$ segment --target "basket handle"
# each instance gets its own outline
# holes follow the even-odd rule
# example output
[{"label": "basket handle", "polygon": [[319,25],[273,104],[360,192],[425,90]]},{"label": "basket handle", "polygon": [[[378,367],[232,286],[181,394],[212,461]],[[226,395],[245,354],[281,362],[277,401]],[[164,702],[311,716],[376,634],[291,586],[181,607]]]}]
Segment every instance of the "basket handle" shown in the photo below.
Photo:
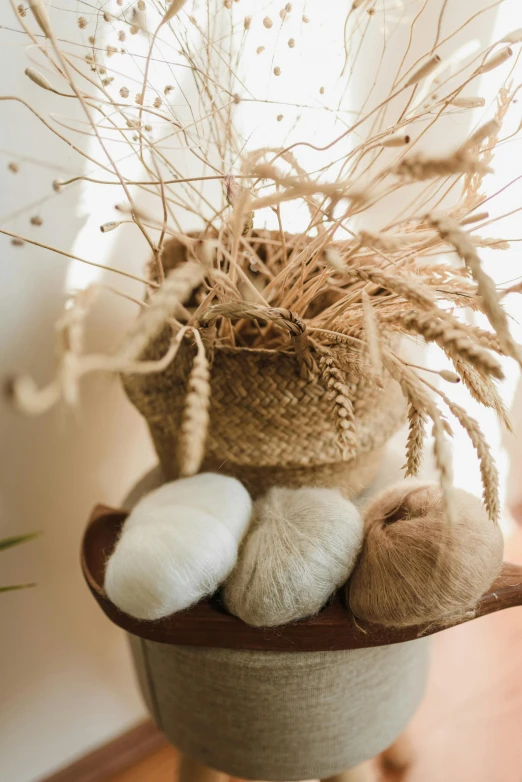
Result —
[{"label": "basket handle", "polygon": [[269,321],[290,334],[300,367],[302,377],[309,379],[314,375],[316,367],[310,350],[305,322],[299,317],[287,309],[264,306],[258,305],[243,301],[235,301],[211,306],[200,318],[199,322],[201,329],[213,328],[218,317],[224,317],[231,320],[240,319]]}]

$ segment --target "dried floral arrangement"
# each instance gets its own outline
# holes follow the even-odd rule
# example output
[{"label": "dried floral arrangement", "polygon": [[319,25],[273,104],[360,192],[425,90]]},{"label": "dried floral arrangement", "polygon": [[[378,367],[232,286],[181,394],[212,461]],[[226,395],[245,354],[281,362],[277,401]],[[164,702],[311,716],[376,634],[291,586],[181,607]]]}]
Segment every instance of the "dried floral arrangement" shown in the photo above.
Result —
[{"label": "dried floral arrangement", "polygon": [[[43,0],[18,5],[10,0],[20,25],[40,59],[25,72],[37,86],[80,103],[84,126],[44,116],[16,96],[47,128],[79,152],[98,173],[53,182],[56,191],[64,192],[77,180],[113,187],[122,218],[99,226],[104,234],[130,221],[148,246],[148,274],[140,278],[121,268],[110,270],[139,281],[146,287],[146,299],[132,298],[142,312],[120,350],[112,356],[83,354],[85,321],[97,283],[75,295],[57,326],[59,353],[56,379],[39,389],[29,376],[16,377],[10,385],[15,405],[24,412],[43,412],[61,399],[75,405],[79,379],[88,372],[156,373],[173,362],[185,336],[196,345],[184,420],[185,434],[193,443],[185,474],[198,472],[208,417],[210,366],[215,345],[295,352],[303,376],[328,386],[344,459],[355,453],[354,410],[347,375],[354,371],[378,387],[386,373],[399,383],[407,402],[409,424],[406,475],[418,474],[428,424],[433,428],[435,457],[443,486],[449,491],[452,479],[447,437],[452,433],[436,401],[442,399],[468,433],[480,459],[486,509],[494,520],[498,515],[498,477],[491,451],[476,421],[398,352],[396,334],[419,338],[442,349],[455,368],[439,372],[444,382],[464,382],[471,396],[509,422],[495,382],[503,377],[499,354],[521,361],[521,348],[512,340],[500,292],[481,266],[480,248],[505,249],[506,241],[488,236],[488,229],[500,216],[491,217],[487,179],[506,117],[519,90],[511,74],[520,54],[521,28],[484,48],[452,52],[453,38],[482,13],[478,11],[458,30],[442,35],[446,3],[442,3],[430,45],[420,58],[409,56],[416,23],[429,8],[428,0],[408,4],[354,0],[345,16],[338,79],[340,94],[349,93],[369,25],[383,24],[383,48],[391,33],[385,12],[404,14],[413,32],[384,98],[373,97],[375,83],[355,114],[326,106],[321,85],[315,106],[296,103],[287,84],[285,100],[256,97],[243,82],[244,74],[265,55],[260,71],[273,94],[282,95],[274,85],[282,75],[278,51],[296,52],[314,24],[303,2],[259,9],[245,2],[117,1],[110,4],[96,0],[76,15],[82,49],[58,38]],[[465,139],[445,154],[431,154],[423,145],[423,137],[444,118],[478,110],[486,103],[475,91],[482,75],[494,71],[499,74],[497,107],[475,124]],[[273,121],[286,126],[286,142],[276,147],[247,144],[253,108],[278,112]],[[377,206],[399,196],[403,205],[397,218],[375,231],[364,227]],[[339,129],[326,144],[312,143],[311,118],[331,117]],[[168,326],[168,351],[157,360],[143,360],[144,348]],[[464,307],[485,313],[492,328],[486,331],[458,317]],[[86,132],[97,144],[98,155],[87,154],[74,140]],[[180,166],[171,162],[168,146],[173,138],[185,153]],[[289,206],[301,217],[302,230],[286,227]],[[140,162],[140,179],[126,173],[125,157]],[[165,84],[152,74],[160,62],[172,76]],[[125,151],[117,161],[106,138],[117,139]],[[137,192],[147,193],[149,207],[135,206]],[[190,85],[184,92],[177,77],[188,70]],[[188,158],[199,167],[195,177],[186,175]],[[35,240],[4,231],[17,242]],[[140,42],[141,54],[132,53],[133,42]],[[291,108],[291,123],[281,113]],[[378,64],[375,81],[384,77]]]}]

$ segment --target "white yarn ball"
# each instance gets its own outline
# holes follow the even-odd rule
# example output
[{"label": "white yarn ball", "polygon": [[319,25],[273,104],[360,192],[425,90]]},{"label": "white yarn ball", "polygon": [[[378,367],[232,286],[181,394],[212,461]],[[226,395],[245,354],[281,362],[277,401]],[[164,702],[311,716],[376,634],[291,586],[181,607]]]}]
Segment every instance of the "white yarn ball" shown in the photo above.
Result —
[{"label": "white yarn ball", "polygon": [[121,610],[138,619],[155,620],[186,608],[214,592],[230,573],[236,563],[239,544],[247,528],[251,513],[251,499],[245,488],[237,480],[224,476],[204,474],[163,485],[142,499],[128,517],[114,551],[107,563],[105,575],[105,590],[110,600]]},{"label": "white yarn ball", "polygon": [[238,563],[224,586],[225,603],[230,611],[248,624],[256,626],[277,626],[316,614],[324,605],[328,599],[349,577],[361,548],[363,536],[363,522],[357,509],[336,490],[319,488],[272,488],[268,493],[255,502],[252,525],[239,554]]},{"label": "white yarn ball", "polygon": [[149,510],[164,506],[171,507],[175,505],[193,507],[213,516],[228,527],[233,535],[242,537],[244,533],[252,511],[252,500],[247,490],[238,480],[232,477],[213,473],[202,473],[197,475],[166,483],[148,494],[137,503],[126,522],[126,528],[150,520]]}]

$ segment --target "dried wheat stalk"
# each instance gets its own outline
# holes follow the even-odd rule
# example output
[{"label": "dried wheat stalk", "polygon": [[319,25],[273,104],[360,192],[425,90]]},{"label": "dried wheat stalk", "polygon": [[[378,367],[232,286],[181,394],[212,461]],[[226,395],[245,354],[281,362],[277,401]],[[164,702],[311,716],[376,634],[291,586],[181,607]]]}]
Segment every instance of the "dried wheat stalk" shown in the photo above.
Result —
[{"label": "dried wheat stalk", "polygon": [[356,455],[357,441],[352,395],[346,383],[344,374],[340,368],[333,351],[321,348],[319,358],[319,366],[324,384],[328,390],[328,396],[332,404],[334,412],[334,421],[338,432],[340,449],[344,460],[352,459]]},{"label": "dried wheat stalk", "polygon": [[473,342],[466,330],[458,321],[447,319],[441,311],[435,312],[419,312],[411,310],[399,316],[393,316],[392,321],[396,320],[405,331],[421,335],[428,342],[436,342],[443,351],[452,359],[466,361],[485,376],[490,375],[502,379],[503,375],[500,363],[491,353],[480,345]]},{"label": "dried wheat stalk", "polygon": [[418,475],[422,467],[423,455],[423,451],[426,434],[425,430],[426,424],[426,415],[410,402],[408,410],[408,420],[409,428],[406,449],[406,453],[407,459],[406,464],[405,477],[414,477]]},{"label": "dried wheat stalk", "polygon": [[454,366],[458,374],[467,388],[471,396],[481,404],[494,410],[500,420],[510,432],[512,429],[508,412],[491,378],[480,373],[471,365],[459,359],[453,359]]},{"label": "dried wheat stalk", "polygon": [[435,462],[439,472],[440,483],[444,493],[448,517],[453,519],[452,498],[453,485],[451,459],[445,435],[445,427],[439,410],[427,392],[425,386],[413,371],[389,351],[385,351],[383,356],[384,364],[389,373],[401,386],[410,405],[418,410],[422,410],[431,419],[434,442],[433,447]]},{"label": "dried wheat stalk", "polygon": [[443,393],[438,391],[445,403],[467,433],[478,455],[483,487],[483,499],[485,507],[492,521],[498,521],[499,511],[499,481],[498,472],[488,444],[475,419],[470,416],[463,408],[455,403]]},{"label": "dried wheat stalk", "polygon": [[403,159],[390,172],[411,181],[423,181],[435,178],[466,174],[471,175],[478,174],[483,176],[491,170],[466,150],[459,150],[450,156],[444,157],[431,158],[422,153],[411,155]]},{"label": "dried wheat stalk", "polygon": [[484,310],[488,317],[491,324],[495,330],[501,346],[506,353],[522,364],[522,353],[510,334],[506,315],[500,304],[495,285],[489,276],[483,271],[479,256],[470,237],[453,219],[446,215],[431,215],[430,221],[437,230],[441,237],[453,245],[469,269],[477,285],[477,292],[482,299]]},{"label": "dried wheat stalk", "polygon": [[181,476],[187,476],[194,475],[199,471],[204,457],[205,445],[209,423],[210,387],[210,371],[202,339],[198,331],[192,329],[197,349],[188,379],[184,410],[180,430],[180,454]]},{"label": "dried wheat stalk", "polygon": [[363,316],[364,330],[370,363],[375,371],[379,374],[382,372],[382,363],[377,319],[370,298],[364,290],[362,296]]},{"label": "dried wheat stalk", "polygon": [[[201,463],[208,412],[208,362],[221,346],[295,351],[303,377],[311,381],[320,375],[332,394],[334,415],[346,457],[356,454],[354,392],[346,381],[347,366],[362,379],[361,387],[385,385],[386,371],[399,382],[409,405],[408,475],[419,470],[426,422],[433,421],[435,453],[446,495],[450,496],[451,473],[444,433],[446,424],[422,380],[379,339],[383,328],[418,336],[439,346],[451,360],[473,398],[494,410],[506,424],[507,415],[492,378],[503,378],[497,354],[521,358],[493,284],[482,268],[476,247],[506,248],[507,240],[483,232],[492,221],[480,205],[490,197],[484,185],[502,129],[518,89],[503,81],[522,36],[516,29],[471,59],[465,58],[448,79],[440,55],[451,47],[452,35],[440,40],[410,65],[407,49],[383,99],[374,99],[371,88],[356,117],[344,112],[342,103],[313,117],[334,116],[340,131],[319,145],[310,133],[315,121],[281,136],[280,145],[253,147],[244,141],[252,128],[236,129],[236,108],[274,111],[274,94],[256,95],[243,83],[253,59],[267,57],[267,68],[280,84],[285,77],[269,35],[274,22],[265,9],[245,17],[239,2],[184,9],[184,0],[149,4],[146,17],[139,5],[132,17],[114,15],[98,0],[78,18],[78,41],[58,40],[53,30],[54,15],[61,11],[34,0],[22,12],[9,0],[26,40],[46,59],[45,76],[31,66],[26,72],[32,88],[67,96],[83,110],[83,125],[36,108],[16,96],[1,96],[1,101],[16,101],[92,170],[53,180],[53,192],[64,191],[78,181],[110,189],[124,202],[118,220],[104,220],[101,233],[129,228],[146,241],[151,262],[148,281],[122,269],[108,269],[146,286],[146,301],[121,350],[114,356],[84,356],[82,338],[87,317],[79,299],[59,326],[60,354],[56,379],[39,391],[27,376],[14,381],[18,406],[40,412],[63,398],[76,404],[78,380],[89,371],[158,372],[170,365],[187,330],[194,333],[197,349],[189,385],[182,440],[187,474]],[[445,116],[482,108],[485,99],[461,94],[471,80],[486,72],[500,75],[496,110],[450,155],[438,156],[422,144],[423,134]],[[344,42],[346,59],[341,78],[343,92],[349,94],[366,32],[387,9],[355,1],[346,16]],[[366,229],[380,202],[389,204],[415,182],[417,195],[380,230]],[[494,513],[494,477],[483,442],[471,421],[456,408],[479,454],[490,512]],[[166,355],[155,361],[140,360],[146,349],[166,327],[175,334]],[[173,74],[185,68],[191,89],[159,82],[151,64],[160,61]],[[493,332],[462,322],[453,312],[463,307],[487,313]],[[282,129],[288,113],[319,109],[296,104],[292,89],[276,102]],[[71,253],[0,227],[15,245],[32,244],[70,260]],[[299,233],[289,232],[285,212],[290,203],[307,216]],[[434,212],[444,193],[463,189],[446,215]],[[120,161],[136,157],[143,172],[139,180],[128,176]],[[119,57],[139,65],[135,79],[113,62]],[[313,173],[302,164],[303,149],[318,155]],[[101,154],[86,152],[77,135],[93,138]],[[289,4],[280,15],[280,24],[291,24],[296,12]],[[151,205],[144,215],[133,201],[137,193]],[[292,36],[284,45],[296,55],[301,41]],[[132,40],[146,41],[146,54],[133,52]],[[116,158],[108,141],[118,141],[125,153]],[[387,78],[385,65],[378,65],[374,82]],[[346,138],[357,139],[351,151],[339,151]],[[214,183],[222,196],[211,199],[206,188]],[[477,224],[481,236],[468,234],[462,226]],[[187,237],[183,226],[189,221],[199,227]],[[464,260],[465,269],[451,262],[455,252]],[[173,142],[183,152],[174,160],[170,154]],[[20,176],[20,166],[12,160],[9,172]],[[390,39],[385,29],[382,62]],[[314,21],[302,16],[302,24],[313,29]],[[99,268],[97,260],[74,258]],[[197,176],[185,162],[197,163]],[[430,11],[424,2],[418,18]],[[474,14],[458,31],[463,35]],[[138,295],[120,294],[139,303]],[[163,139],[159,127],[170,128]]]},{"label": "dried wheat stalk", "polygon": [[167,321],[174,319],[180,315],[180,310],[194,289],[200,285],[203,280],[205,271],[201,265],[195,262],[187,262],[172,271],[164,282],[160,289],[150,297],[149,306],[138,320],[130,333],[124,349],[124,355],[129,359],[138,359],[147,347],[161,331],[164,327]]}]

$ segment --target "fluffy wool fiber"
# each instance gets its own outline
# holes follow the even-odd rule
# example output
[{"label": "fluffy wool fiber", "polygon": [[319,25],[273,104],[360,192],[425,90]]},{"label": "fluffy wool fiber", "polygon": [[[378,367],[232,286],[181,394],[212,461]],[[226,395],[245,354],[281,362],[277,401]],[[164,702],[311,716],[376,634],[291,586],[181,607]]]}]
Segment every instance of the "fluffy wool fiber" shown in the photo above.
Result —
[{"label": "fluffy wool fiber", "polygon": [[268,493],[255,502],[252,525],[241,549],[237,565],[224,587],[225,603],[230,611],[248,624],[256,626],[277,626],[313,615],[319,611],[334,591],[347,581],[362,545],[363,523],[357,509],[336,490],[317,488],[272,488]]},{"label": "fluffy wool fiber", "polygon": [[503,538],[499,525],[490,520],[480,500],[459,488],[453,493],[454,519],[450,522],[445,513],[442,491],[438,485],[403,481],[381,493],[368,507],[365,513],[365,537],[362,552],[347,588],[350,607],[356,617],[390,627],[403,627],[427,623],[451,623],[472,612],[478,601],[499,574],[503,556]]},{"label": "fluffy wool fiber", "polygon": [[251,514],[251,500],[249,494],[239,481],[229,477],[212,474],[202,474],[168,483],[149,494],[138,503],[124,524],[121,536],[106,566],[105,589],[110,600],[124,612],[138,619],[155,620],[186,608],[215,591],[230,573],[236,563],[239,544],[247,528]]}]

